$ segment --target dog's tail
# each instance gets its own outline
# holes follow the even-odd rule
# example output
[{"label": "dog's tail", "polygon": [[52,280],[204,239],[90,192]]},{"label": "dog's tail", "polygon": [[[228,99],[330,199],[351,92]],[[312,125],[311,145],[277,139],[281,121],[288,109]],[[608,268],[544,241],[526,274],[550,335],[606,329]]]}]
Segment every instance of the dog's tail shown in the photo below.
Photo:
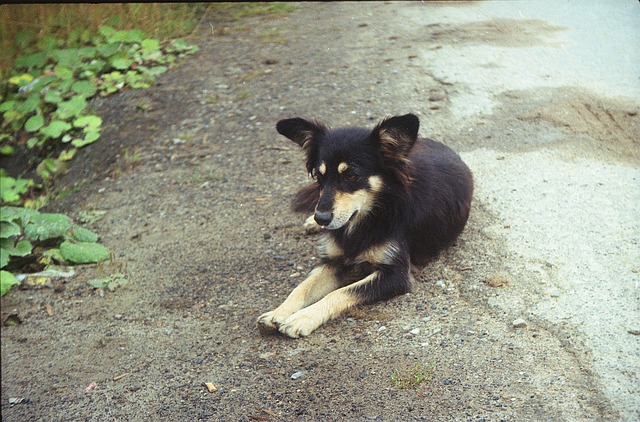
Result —
[{"label": "dog's tail", "polygon": [[302,187],[296,194],[293,200],[292,199],[291,207],[294,212],[299,212],[310,213],[314,211],[317,203],[319,199],[319,187],[317,183],[313,182]]}]

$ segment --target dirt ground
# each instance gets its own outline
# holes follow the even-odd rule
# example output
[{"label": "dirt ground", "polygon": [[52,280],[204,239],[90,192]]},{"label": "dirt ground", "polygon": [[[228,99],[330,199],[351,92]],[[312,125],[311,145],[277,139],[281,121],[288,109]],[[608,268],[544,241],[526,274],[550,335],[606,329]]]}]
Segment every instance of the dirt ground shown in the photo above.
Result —
[{"label": "dirt ground", "polygon": [[[637,190],[640,129],[638,101],[570,86],[492,90],[488,112],[478,91],[442,74],[428,62],[446,56],[447,45],[511,48],[555,48],[567,27],[535,19],[487,18],[478,22],[418,24],[407,17],[475,7],[475,3],[373,3],[365,5],[349,3],[301,3],[294,12],[278,17],[254,17],[224,24],[205,16],[193,38],[202,51],[161,77],[158,84],[144,91],[129,91],[96,103],[106,128],[100,141],[79,153],[73,168],[59,183],[80,188],[46,210],[67,212],[76,219],[81,211],[106,211],[106,215],[87,224],[114,253],[113,263],[76,268],[76,275],[57,288],[13,290],[2,299],[2,314],[16,312],[22,324],[2,328],[2,419],[7,421],[50,420],[214,420],[218,421],[293,420],[634,420],[640,413],[634,394],[638,388],[638,290],[629,290],[628,331],[619,334],[618,360],[627,372],[600,371],[601,348],[585,331],[591,327],[566,317],[561,325],[542,311],[543,304],[572,297],[574,307],[581,308],[582,297],[560,282],[565,267],[542,249],[535,260],[512,246],[529,242],[519,237],[518,212],[504,214],[511,204],[534,210],[520,196],[533,192],[485,182],[498,174],[505,181],[533,161],[553,183],[553,164],[586,159],[629,172]],[[315,237],[303,234],[303,217],[288,210],[295,189],[307,181],[301,151],[274,131],[277,120],[296,115],[321,119],[331,125],[373,125],[384,116],[416,112],[422,119],[421,134],[443,141],[461,153],[474,172],[478,189],[469,223],[457,244],[424,270],[415,293],[355,310],[315,331],[310,337],[296,340],[259,332],[254,320],[277,305],[316,263]],[[102,295],[85,283],[89,279],[112,273],[125,273],[129,284]],[[404,388],[393,374],[408,378],[418,364],[427,379]],[[637,280],[637,260],[619,269],[622,279]],[[618,401],[609,388],[616,379],[622,385]],[[639,198],[632,186],[628,196],[633,204]],[[640,258],[636,236],[631,254]],[[526,325],[513,327],[519,317]],[[558,283],[560,292],[547,291]]]}]

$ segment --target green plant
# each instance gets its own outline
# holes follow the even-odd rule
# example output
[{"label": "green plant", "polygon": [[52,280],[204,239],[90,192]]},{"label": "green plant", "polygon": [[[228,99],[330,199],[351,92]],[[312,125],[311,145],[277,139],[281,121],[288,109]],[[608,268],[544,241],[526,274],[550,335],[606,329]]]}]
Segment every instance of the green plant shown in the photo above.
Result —
[{"label": "green plant", "polygon": [[[72,47],[61,48],[65,41],[54,37],[42,38],[35,46],[25,41],[24,53],[15,60],[14,67],[3,82],[7,96],[0,99],[0,112],[3,118],[0,128],[0,151],[5,155],[10,155],[22,142],[40,158],[35,171],[43,180],[47,188],[51,187],[54,177],[65,168],[65,163],[72,159],[76,150],[97,141],[101,137],[102,119],[89,111],[89,103],[96,95],[105,96],[129,87],[133,89],[147,88],[178,59],[198,51],[198,47],[189,44],[181,38],[162,43],[152,38],[146,38],[140,30],[117,30],[109,26],[100,26],[98,33],[80,37]],[[3,195],[3,202],[13,204],[35,184],[25,179],[16,179],[6,176],[3,185],[7,198]],[[57,159],[51,156],[58,152]]]},{"label": "green plant", "polygon": [[390,378],[398,388],[415,388],[425,381],[430,379],[433,369],[433,365],[416,364],[415,366],[406,371],[401,372],[397,369],[392,372]]},{"label": "green plant", "polygon": [[[0,208],[0,267],[3,271],[2,295],[15,283],[15,277],[6,275],[11,273],[8,268],[14,258],[23,258],[33,254],[33,262],[39,260],[42,265],[49,266],[55,261],[72,264],[81,264],[101,262],[110,258],[110,253],[109,249],[98,243],[98,235],[87,229],[77,225],[66,215],[54,213],[41,213],[35,210],[19,207],[5,206]],[[9,283],[5,285],[5,277]]]},{"label": "green plant", "polygon": [[124,274],[120,273],[115,273],[108,276],[102,278],[90,280],[86,283],[97,289],[107,289],[110,291],[114,291],[116,288],[124,286],[128,284],[128,279]]}]

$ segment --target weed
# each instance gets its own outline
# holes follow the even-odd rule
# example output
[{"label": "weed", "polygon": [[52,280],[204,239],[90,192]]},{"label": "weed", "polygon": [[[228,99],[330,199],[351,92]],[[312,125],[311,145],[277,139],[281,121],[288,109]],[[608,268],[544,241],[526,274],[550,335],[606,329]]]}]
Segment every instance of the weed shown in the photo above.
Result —
[{"label": "weed", "polygon": [[390,376],[391,379],[397,388],[416,388],[423,382],[430,379],[434,367],[431,365],[416,364],[415,366],[406,371],[394,370]]},{"label": "weed", "polygon": [[22,269],[25,265],[22,261],[17,267],[11,268],[14,260],[24,261],[20,259],[30,256],[29,262],[35,262],[39,261],[41,266],[48,267],[55,261],[74,264],[96,263],[109,259],[110,255],[109,249],[98,243],[98,235],[87,229],[77,225],[66,215],[53,213],[41,213],[32,209],[5,206],[0,208],[0,269],[2,269],[2,296],[17,282],[11,271]]}]

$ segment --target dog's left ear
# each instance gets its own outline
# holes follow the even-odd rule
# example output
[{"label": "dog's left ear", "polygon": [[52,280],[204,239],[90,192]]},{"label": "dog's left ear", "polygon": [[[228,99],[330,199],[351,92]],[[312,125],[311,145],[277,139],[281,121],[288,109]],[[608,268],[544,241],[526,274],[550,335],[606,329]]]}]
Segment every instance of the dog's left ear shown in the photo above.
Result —
[{"label": "dog's left ear", "polygon": [[417,139],[419,127],[419,121],[418,117],[412,114],[408,114],[401,116],[395,116],[384,120],[373,129],[372,137],[376,143],[382,156],[395,162],[404,162],[406,159],[413,145]]}]

